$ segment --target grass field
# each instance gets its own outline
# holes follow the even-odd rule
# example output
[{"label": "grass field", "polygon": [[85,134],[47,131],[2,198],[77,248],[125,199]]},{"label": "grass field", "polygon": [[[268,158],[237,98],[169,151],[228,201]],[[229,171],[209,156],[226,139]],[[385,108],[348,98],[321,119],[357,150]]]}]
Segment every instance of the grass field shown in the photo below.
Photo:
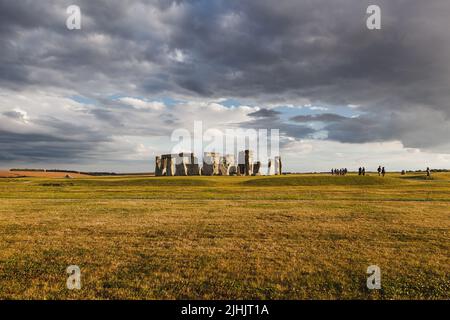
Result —
[{"label": "grass field", "polygon": [[[116,177],[64,179],[50,178],[0,178],[0,299],[211,299],[450,299],[450,175],[442,173],[428,179],[420,174],[400,175],[392,174],[384,178],[349,176],[305,175],[266,177]],[[80,266],[82,274],[82,290],[66,290],[66,267],[73,264]],[[382,269],[382,290],[366,289],[367,266],[376,264]]]}]

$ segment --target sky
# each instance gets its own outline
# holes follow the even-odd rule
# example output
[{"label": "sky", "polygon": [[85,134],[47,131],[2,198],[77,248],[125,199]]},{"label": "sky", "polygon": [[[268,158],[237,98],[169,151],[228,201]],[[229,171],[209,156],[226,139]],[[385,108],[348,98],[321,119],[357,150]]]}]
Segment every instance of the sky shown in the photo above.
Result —
[{"label": "sky", "polygon": [[[53,168],[95,171],[138,172],[154,171],[154,156],[171,152],[175,142],[170,139],[173,131],[182,128],[193,131],[194,121],[202,121],[204,129],[278,129],[280,133],[280,149],[284,170],[294,172],[327,171],[334,167],[355,170],[361,165],[372,171],[381,164],[388,170],[439,168],[450,168],[450,1],[446,0],[244,0],[176,0],[132,1],[116,0],[0,1],[0,168]],[[370,30],[366,27],[367,7],[376,3],[381,9],[381,30]],[[81,30],[69,30],[66,26],[68,5],[78,5],[81,10]]]}]

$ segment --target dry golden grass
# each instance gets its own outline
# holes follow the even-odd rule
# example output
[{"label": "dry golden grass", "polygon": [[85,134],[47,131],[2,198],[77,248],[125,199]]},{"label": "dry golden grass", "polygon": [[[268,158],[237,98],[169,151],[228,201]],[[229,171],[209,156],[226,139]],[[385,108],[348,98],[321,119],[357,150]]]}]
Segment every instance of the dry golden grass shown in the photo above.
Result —
[{"label": "dry golden grass", "polygon": [[[0,298],[15,299],[187,299],[353,299],[446,299],[450,298],[450,178],[446,175],[435,175],[433,180],[402,177],[392,174],[383,181],[366,183],[358,177],[321,177],[314,186],[314,176],[267,177],[187,177],[147,178],[137,177],[81,179],[0,179]],[[65,268],[73,263],[81,267],[83,288],[79,291],[67,291]],[[373,264],[380,266],[382,273],[382,290],[371,291],[366,288],[367,267]]]}]

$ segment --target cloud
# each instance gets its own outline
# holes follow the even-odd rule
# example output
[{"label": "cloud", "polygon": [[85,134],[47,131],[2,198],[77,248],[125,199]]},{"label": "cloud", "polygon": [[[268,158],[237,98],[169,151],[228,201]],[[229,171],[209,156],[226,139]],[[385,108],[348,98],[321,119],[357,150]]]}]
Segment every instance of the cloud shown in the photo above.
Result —
[{"label": "cloud", "polygon": [[[203,120],[208,126],[223,127],[278,128],[285,138],[301,139],[317,137],[319,132],[327,132],[321,139],[347,143],[400,142],[404,147],[450,154],[448,139],[450,122],[450,45],[449,23],[450,1],[444,0],[377,1],[382,11],[382,30],[372,32],[365,27],[366,9],[371,1],[343,0],[329,1],[269,0],[151,1],[77,0],[82,12],[82,30],[70,31],[65,28],[66,7],[74,1],[40,1],[0,1],[0,124],[5,135],[16,141],[22,136],[26,150],[27,134],[35,134],[55,145],[54,137],[67,138],[68,150],[77,150],[74,140],[81,142],[78,153],[93,158],[99,149],[117,157],[117,153],[105,146],[111,141],[121,141],[119,148],[124,153],[135,150],[139,139],[166,137],[175,128],[192,126],[194,120]],[[9,150],[9,158],[24,157],[3,139],[3,148]],[[81,96],[96,102],[91,105],[71,101],[70,96]],[[300,115],[276,106],[306,106]],[[243,102],[233,109],[220,103],[223,98]],[[165,96],[180,102],[171,105],[161,102]],[[359,113],[352,119],[342,109]],[[49,148],[47,156],[50,160],[56,150]],[[61,124],[66,126],[72,137],[66,136]],[[129,149],[125,137],[134,137]]]},{"label": "cloud", "polygon": [[[164,153],[175,143],[169,140],[173,130],[183,128],[192,132],[194,121],[201,120],[204,129],[213,128],[224,130],[230,126],[237,127],[238,122],[252,119],[247,114],[257,111],[257,108],[248,106],[228,107],[216,102],[178,102],[171,106],[158,101],[151,101],[127,97],[95,100],[85,104],[82,97],[76,101],[71,98],[32,90],[24,91],[19,95],[3,89],[0,93],[0,110],[6,110],[0,113],[0,124],[1,132],[0,147],[2,151],[1,162],[23,161],[31,164],[40,163],[52,163],[64,160],[68,163],[83,164],[91,162],[142,160],[144,154],[150,157],[149,151]],[[146,171],[151,171],[148,158]],[[18,107],[10,109],[11,104]]]},{"label": "cloud", "polygon": [[354,118],[345,118],[335,122],[331,122],[323,128],[328,131],[328,138],[335,141],[357,143],[372,142],[395,141],[401,141],[406,148],[419,148],[423,150],[433,151],[448,153],[450,144],[448,138],[450,135],[450,124],[449,119],[444,111],[434,110],[423,107],[411,107],[410,112],[392,111],[386,111],[382,114],[378,114],[373,112]]},{"label": "cloud", "polygon": [[269,109],[260,109],[259,111],[253,112],[249,114],[248,115],[255,118],[278,118],[278,117],[281,113],[281,112]]},{"label": "cloud", "polygon": [[30,122],[29,121],[29,118],[27,112],[23,110],[16,108],[16,109],[9,111],[3,112],[3,115],[10,118],[26,123]]},{"label": "cloud", "polygon": [[337,114],[327,113],[322,113],[324,114],[304,115],[299,115],[291,118],[290,120],[293,121],[302,123],[303,122],[337,122],[342,121],[349,118]]},{"label": "cloud", "polygon": [[123,98],[119,98],[119,101],[132,106],[138,109],[160,110],[164,109],[164,105],[162,102],[154,101],[147,101],[135,98],[129,97],[121,97]]},{"label": "cloud", "polygon": [[281,137],[281,145],[285,146],[286,142],[290,142],[290,138],[295,138],[300,139],[304,138],[309,137],[316,132],[316,130],[306,125],[295,125],[287,123],[280,118],[282,114],[281,112],[271,109],[267,109],[263,108],[256,111],[248,114],[252,119],[248,121],[244,121],[240,123],[240,125],[247,128],[260,129],[265,129],[270,130],[275,129],[279,130]]}]

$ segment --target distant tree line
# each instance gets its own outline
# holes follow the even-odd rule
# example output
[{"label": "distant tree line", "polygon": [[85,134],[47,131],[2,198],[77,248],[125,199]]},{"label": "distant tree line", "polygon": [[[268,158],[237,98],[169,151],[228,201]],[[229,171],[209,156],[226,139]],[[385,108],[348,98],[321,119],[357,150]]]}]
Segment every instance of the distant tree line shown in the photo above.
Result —
[{"label": "distant tree line", "polygon": [[38,169],[18,168],[12,168],[14,169],[10,169],[10,171],[14,171],[33,172],[60,172],[67,173],[80,174],[96,176],[118,175],[117,173],[111,172],[87,172],[70,170],[52,169]]},{"label": "distant tree line", "polygon": [[[448,169],[432,169],[429,171],[434,172],[450,172],[450,170]],[[426,170],[409,170],[406,172],[426,172]]]},{"label": "distant tree line", "polygon": [[10,169],[10,171],[21,171],[36,172],[46,172],[46,170],[44,169],[26,169],[12,168],[14,169]]}]

